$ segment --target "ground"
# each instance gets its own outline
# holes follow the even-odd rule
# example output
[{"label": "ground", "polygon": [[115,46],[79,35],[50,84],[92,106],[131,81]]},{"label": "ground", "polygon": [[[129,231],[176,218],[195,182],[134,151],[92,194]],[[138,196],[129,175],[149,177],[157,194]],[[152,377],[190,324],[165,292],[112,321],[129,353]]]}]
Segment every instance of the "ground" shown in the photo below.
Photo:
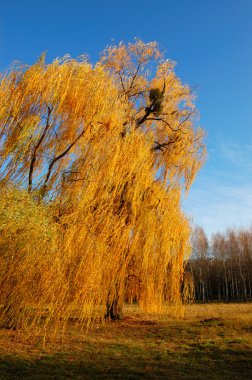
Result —
[{"label": "ground", "polygon": [[154,316],[141,314],[137,306],[126,307],[125,317],[122,321],[99,324],[95,324],[87,331],[82,331],[71,325],[63,337],[48,339],[45,345],[40,337],[34,336],[26,337],[19,331],[8,331],[0,330],[0,380],[24,380],[76,379],[226,379],[252,379],[252,304],[236,304],[218,304],[190,305],[186,307],[185,318],[177,319],[168,316],[158,319]]}]

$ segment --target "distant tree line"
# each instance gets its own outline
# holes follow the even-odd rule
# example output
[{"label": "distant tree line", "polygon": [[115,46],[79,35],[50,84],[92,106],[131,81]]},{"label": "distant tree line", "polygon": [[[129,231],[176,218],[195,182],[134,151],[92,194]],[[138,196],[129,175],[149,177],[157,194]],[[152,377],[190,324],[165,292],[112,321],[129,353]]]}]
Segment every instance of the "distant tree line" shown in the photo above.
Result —
[{"label": "distant tree line", "polygon": [[252,301],[252,228],[236,230],[230,229],[223,233],[218,233],[214,234],[209,242],[205,233],[201,227],[196,227],[192,238],[193,254],[186,267],[187,276],[191,277],[194,284],[195,301],[201,302],[220,301]]}]

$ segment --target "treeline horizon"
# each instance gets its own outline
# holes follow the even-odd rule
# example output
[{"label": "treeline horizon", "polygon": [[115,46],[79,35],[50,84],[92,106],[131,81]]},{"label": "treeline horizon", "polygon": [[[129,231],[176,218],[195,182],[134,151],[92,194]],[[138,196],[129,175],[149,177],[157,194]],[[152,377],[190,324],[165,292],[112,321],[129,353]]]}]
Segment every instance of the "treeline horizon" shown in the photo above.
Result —
[{"label": "treeline horizon", "polygon": [[186,266],[186,272],[194,292],[194,298],[195,302],[205,302],[220,301],[229,302],[236,301],[240,302],[248,301],[252,301],[252,228],[230,228],[223,232],[218,232],[212,235],[211,239],[208,239],[204,230],[202,227],[197,226],[193,231],[192,240],[192,255]]}]

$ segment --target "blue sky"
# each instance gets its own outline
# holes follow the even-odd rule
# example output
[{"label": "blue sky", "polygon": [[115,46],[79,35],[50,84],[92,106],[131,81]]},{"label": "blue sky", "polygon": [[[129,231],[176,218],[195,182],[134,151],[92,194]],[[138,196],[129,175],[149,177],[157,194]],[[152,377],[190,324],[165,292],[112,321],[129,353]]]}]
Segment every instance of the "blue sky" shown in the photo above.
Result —
[{"label": "blue sky", "polygon": [[0,66],[1,70],[14,60],[20,60],[29,64],[34,62],[41,53],[46,50],[48,61],[68,53],[74,57],[84,53],[88,54],[92,62],[96,61],[101,50],[107,45],[121,41],[128,42],[138,37],[147,42],[155,40],[167,51],[166,55],[177,62],[176,73],[182,78],[183,82],[191,85],[197,93],[197,106],[200,112],[200,125],[207,131],[208,160],[194,184],[184,204],[184,208],[192,217],[195,224],[200,224],[210,237],[212,232],[221,231],[230,226],[250,226],[252,222],[252,86],[252,0],[142,0],[114,1],[46,0],[42,1],[30,0],[1,0],[0,27]]}]

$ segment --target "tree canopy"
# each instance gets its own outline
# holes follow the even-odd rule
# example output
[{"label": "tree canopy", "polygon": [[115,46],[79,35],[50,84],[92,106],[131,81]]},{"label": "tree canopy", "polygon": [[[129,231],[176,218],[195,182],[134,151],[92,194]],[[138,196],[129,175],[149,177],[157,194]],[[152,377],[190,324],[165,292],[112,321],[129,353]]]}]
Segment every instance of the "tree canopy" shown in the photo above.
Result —
[{"label": "tree canopy", "polygon": [[[38,322],[43,309],[49,320],[59,324],[64,323],[74,313],[80,322],[105,313],[109,318],[118,313],[117,306],[123,301],[130,277],[134,277],[139,284],[138,301],[145,311],[160,312],[164,301],[181,304],[180,286],[185,262],[190,252],[189,236],[190,228],[188,220],[181,209],[181,197],[184,191],[188,191],[205,158],[204,132],[196,126],[196,114],[193,91],[174,74],[174,62],[165,60],[156,42],[146,43],[139,40],[132,44],[107,47],[95,65],[91,65],[84,55],[76,59],[66,56],[46,65],[44,55],[33,65],[12,65],[8,71],[2,74],[0,84],[0,181],[1,195],[0,206],[7,211],[1,215],[1,278],[3,291],[0,297],[2,321],[23,325],[28,321]],[[42,220],[35,234],[27,232],[26,218],[33,222],[35,215]],[[24,237],[13,247],[10,243],[14,233]],[[4,193],[16,200],[9,209]],[[7,233],[7,223],[18,225],[14,232]],[[33,282],[21,280],[24,269]],[[54,243],[46,245],[50,238]]]}]

